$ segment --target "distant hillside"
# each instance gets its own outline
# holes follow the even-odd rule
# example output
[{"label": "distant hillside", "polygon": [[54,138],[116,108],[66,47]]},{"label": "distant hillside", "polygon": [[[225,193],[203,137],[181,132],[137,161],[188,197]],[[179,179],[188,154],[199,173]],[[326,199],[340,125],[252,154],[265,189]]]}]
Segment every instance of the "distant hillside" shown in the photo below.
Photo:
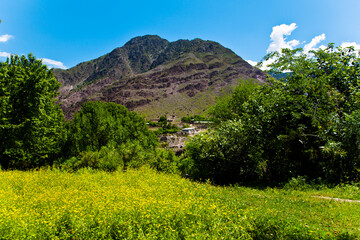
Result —
[{"label": "distant hillside", "polygon": [[283,73],[274,74],[276,73],[270,73],[270,75],[278,80],[286,80],[288,76],[291,76],[291,73],[290,72],[287,72]]},{"label": "distant hillside", "polygon": [[155,35],[148,35],[140,37],[133,38],[122,47],[115,49],[110,53],[93,60],[81,63],[69,70],[54,69],[55,77],[62,83],[59,100],[67,118],[71,117],[73,113],[79,109],[83,102],[98,100],[114,102],[124,105],[130,109],[142,113],[150,119],[162,115],[175,115],[179,117],[189,114],[198,114],[207,110],[208,106],[213,104],[222,91],[229,91],[237,84],[239,79],[248,79],[253,78],[263,83],[265,76],[263,72],[253,67],[232,51],[213,41],[206,41],[199,39],[170,42]]}]

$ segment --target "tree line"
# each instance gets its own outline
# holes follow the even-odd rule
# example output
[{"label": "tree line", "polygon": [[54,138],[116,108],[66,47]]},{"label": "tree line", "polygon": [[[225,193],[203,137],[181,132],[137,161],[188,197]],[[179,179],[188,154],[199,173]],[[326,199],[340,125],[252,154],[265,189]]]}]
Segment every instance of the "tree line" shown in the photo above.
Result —
[{"label": "tree line", "polygon": [[0,63],[0,164],[2,169],[19,169],[23,170],[46,166],[56,166],[70,170],[76,170],[83,167],[88,167],[110,171],[128,167],[137,167],[145,164],[149,164],[157,169],[171,172],[175,171],[175,154],[158,148],[158,140],[155,134],[149,130],[143,117],[134,112],[129,112],[124,106],[113,103],[97,102],[90,102],[83,104],[81,110],[75,114],[73,119],[66,123],[63,113],[55,99],[60,85],[51,71],[31,54],[27,57],[15,55]]},{"label": "tree line", "polygon": [[[123,106],[114,103],[94,102],[85,103],[72,120],[66,122],[56,99],[60,85],[50,70],[33,56],[12,56],[0,64],[0,164],[2,169],[29,169],[47,165],[59,167],[73,171],[83,167],[112,171],[129,167],[137,167],[147,164],[159,170],[175,173],[179,170],[197,180],[209,179],[218,184],[224,184],[253,181],[282,182],[294,177],[303,176],[311,180],[319,179],[335,182],[359,181],[360,175],[360,68],[359,53],[352,48],[341,48],[330,44],[327,48],[305,53],[300,49],[293,50],[283,49],[281,53],[274,53],[265,57],[276,59],[270,66],[270,73],[265,84],[260,84],[250,81],[241,81],[231,94],[222,98],[208,111],[217,126],[192,138],[186,145],[184,154],[179,160],[173,152],[159,148],[159,143],[155,134],[149,130],[143,117],[134,112],[130,112]],[[272,78],[275,73],[285,77],[279,80]]]}]

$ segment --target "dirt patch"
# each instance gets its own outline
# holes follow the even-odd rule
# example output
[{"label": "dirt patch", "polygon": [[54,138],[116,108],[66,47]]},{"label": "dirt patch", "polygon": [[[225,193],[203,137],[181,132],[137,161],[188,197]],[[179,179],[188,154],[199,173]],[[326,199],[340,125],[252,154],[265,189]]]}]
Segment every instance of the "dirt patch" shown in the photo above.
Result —
[{"label": "dirt patch", "polygon": [[349,199],[335,198],[331,197],[319,196],[312,196],[312,197],[325,199],[337,201],[342,202],[353,202],[360,203],[360,200],[353,200]]}]

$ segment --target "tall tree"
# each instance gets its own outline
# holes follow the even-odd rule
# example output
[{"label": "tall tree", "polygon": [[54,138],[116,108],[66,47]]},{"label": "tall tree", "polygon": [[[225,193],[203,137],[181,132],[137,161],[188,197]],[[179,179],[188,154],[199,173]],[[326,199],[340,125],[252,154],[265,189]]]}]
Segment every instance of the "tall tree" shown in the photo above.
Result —
[{"label": "tall tree", "polygon": [[98,151],[104,146],[112,145],[117,147],[117,148],[126,143],[138,143],[141,148],[149,151],[154,150],[158,142],[157,138],[153,132],[149,131],[144,118],[134,112],[129,112],[126,107],[118,104],[96,101],[83,104],[81,110],[75,114],[73,119],[69,122],[69,135],[65,151],[67,150],[69,156],[76,156],[85,151]]},{"label": "tall tree", "polygon": [[[268,56],[275,59],[270,71],[276,73],[290,72],[283,80],[269,79],[269,84],[250,88],[245,85],[239,85],[230,97],[219,103],[213,110],[213,114],[221,120],[236,119],[236,123],[222,122],[219,129],[193,139],[186,147],[186,152],[190,162],[194,167],[192,172],[199,178],[211,178],[215,181],[222,182],[241,180],[255,173],[264,180],[281,181],[301,175],[314,179],[319,177],[336,182],[360,179],[360,62],[359,53],[352,48],[335,48],[331,43],[328,48],[310,52],[306,54],[300,49],[292,50],[286,49],[279,53],[275,53]],[[227,114],[223,114],[222,109],[226,109]]]},{"label": "tall tree", "polygon": [[55,102],[55,98],[60,85],[50,70],[32,55],[30,54],[27,59],[25,56],[12,56],[5,62],[0,62],[0,163],[2,168],[6,169],[11,168],[26,169],[52,163],[57,154],[59,153],[63,131],[63,124],[64,118],[61,110]]}]

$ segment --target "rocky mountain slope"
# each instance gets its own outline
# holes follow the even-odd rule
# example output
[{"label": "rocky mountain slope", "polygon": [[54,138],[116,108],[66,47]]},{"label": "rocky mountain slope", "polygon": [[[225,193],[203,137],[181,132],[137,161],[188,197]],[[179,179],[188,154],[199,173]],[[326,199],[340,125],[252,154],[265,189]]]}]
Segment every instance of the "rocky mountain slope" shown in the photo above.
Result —
[{"label": "rocky mountain slope", "polygon": [[240,57],[230,50],[215,42],[198,39],[190,40],[179,40],[172,43],[153,34],[140,37],[133,38],[122,47],[115,49],[110,53],[91,61],[81,63],[74,67],[66,70],[55,69],[54,73],[57,79],[62,83],[59,99],[66,117],[71,118],[72,114],[79,109],[82,103],[96,100],[109,101],[121,104],[132,110],[142,113],[149,118],[153,118],[163,115],[175,115],[179,117],[190,114],[198,114],[207,110],[208,106],[215,103],[215,98],[225,91],[229,91],[237,84],[239,79],[247,80],[251,78],[256,79],[260,82],[264,81],[264,73],[250,65]]}]

